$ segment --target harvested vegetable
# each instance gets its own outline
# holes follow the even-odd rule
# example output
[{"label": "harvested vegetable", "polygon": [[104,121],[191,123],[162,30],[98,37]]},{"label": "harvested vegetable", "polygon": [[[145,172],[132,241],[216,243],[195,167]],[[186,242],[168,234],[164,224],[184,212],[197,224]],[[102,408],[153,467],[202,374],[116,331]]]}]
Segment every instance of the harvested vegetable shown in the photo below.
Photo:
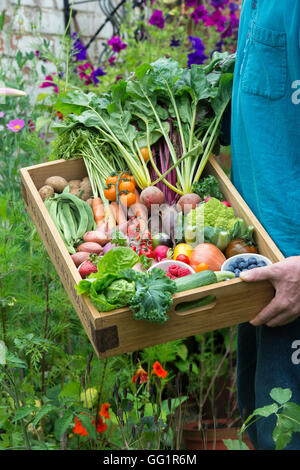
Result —
[{"label": "harvested vegetable", "polygon": [[157,233],[152,236],[152,245],[154,249],[158,246],[160,245],[164,245],[170,248],[171,247],[173,246],[172,242],[169,236],[165,233]]},{"label": "harvested vegetable", "polygon": [[45,185],[39,189],[39,193],[43,201],[44,201],[48,198],[52,197],[54,193],[54,191],[53,187],[48,185]]},{"label": "harvested vegetable", "polygon": [[257,249],[256,249],[255,245],[242,239],[235,239],[230,242],[225,251],[225,254],[226,258],[229,258],[236,255],[248,253],[257,253]]},{"label": "harvested vegetable", "polygon": [[73,261],[76,266],[77,267],[85,261],[90,258],[90,252],[78,252],[73,254],[72,253],[71,257]]},{"label": "harvested vegetable", "polygon": [[84,242],[77,247],[77,252],[86,252],[99,254],[103,251],[103,247],[98,243],[94,242]]},{"label": "harvested vegetable", "polygon": [[180,255],[186,255],[190,260],[193,251],[193,247],[190,245],[185,243],[181,243],[177,245],[176,245],[174,249],[173,255],[173,259],[176,260],[176,258]]},{"label": "harvested vegetable", "polygon": [[145,205],[149,212],[150,210],[151,212],[151,205],[156,205],[160,206],[164,203],[165,199],[163,192],[158,188],[154,186],[150,186],[146,188],[141,192],[140,197],[141,203]]},{"label": "harvested vegetable", "polygon": [[214,272],[211,270],[206,271],[198,272],[198,273],[187,276],[182,277],[175,280],[176,286],[176,292],[181,292],[194,289],[219,282],[220,282],[236,278],[233,272],[227,271],[222,271]]},{"label": "harvested vegetable", "polygon": [[154,251],[154,256],[157,262],[165,259],[169,257],[172,252],[168,246],[162,245],[160,245],[156,247]]},{"label": "harvested vegetable", "polygon": [[197,194],[193,193],[189,194],[186,194],[179,199],[177,203],[177,209],[182,211],[186,215],[191,209],[195,209],[197,206],[202,200]]},{"label": "harvested vegetable", "polygon": [[174,294],[176,290],[176,286],[173,280],[169,279],[165,272],[161,269],[157,268],[153,268],[152,270],[145,273],[141,273],[131,270],[130,277],[135,283],[136,291],[129,304],[130,309],[135,313],[133,315],[136,320],[145,320],[152,323],[164,324],[168,319],[167,313],[172,304],[172,294]]},{"label": "harvested vegetable", "polygon": [[176,257],[176,261],[179,261],[184,262],[184,263],[189,265],[190,264],[190,260],[188,256],[184,254],[180,254]]},{"label": "harvested vegetable", "polygon": [[190,261],[191,267],[195,270],[197,266],[201,263],[207,263],[209,270],[214,271],[220,271],[223,264],[226,260],[226,258],[222,252],[215,245],[208,243],[203,243],[198,245],[194,248],[190,257]]},{"label": "harvested vegetable", "polygon": [[194,183],[192,188],[195,193],[199,195],[200,198],[206,202],[212,197],[222,201],[224,200],[224,196],[220,190],[219,183],[216,177],[212,175],[209,175],[198,182]]},{"label": "harvested vegetable", "polygon": [[50,186],[54,189],[55,193],[62,193],[65,188],[68,184],[68,183],[65,178],[64,178],[60,176],[51,176],[46,179],[45,184],[46,185]]}]

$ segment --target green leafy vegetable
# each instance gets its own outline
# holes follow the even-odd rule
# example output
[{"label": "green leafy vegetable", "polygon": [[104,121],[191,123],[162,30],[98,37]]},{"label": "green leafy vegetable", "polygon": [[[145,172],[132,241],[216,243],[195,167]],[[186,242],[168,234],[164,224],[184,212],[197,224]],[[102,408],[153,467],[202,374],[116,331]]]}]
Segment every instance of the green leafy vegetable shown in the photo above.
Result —
[{"label": "green leafy vegetable", "polygon": [[224,200],[224,196],[220,190],[218,181],[213,175],[209,175],[208,177],[201,179],[198,183],[194,183],[192,189],[192,191],[200,196],[202,200],[204,200],[208,197],[212,197],[218,199],[222,201]]},{"label": "green leafy vegetable", "polygon": [[[199,181],[203,170],[210,155],[218,146],[221,129],[221,119],[231,99],[231,94],[235,56],[226,53],[213,53],[211,64],[207,66],[193,64],[190,69],[180,67],[176,61],[170,58],[162,58],[151,64],[141,64],[127,80],[121,80],[100,97],[93,93],[86,94],[78,90],[69,90],[58,97],[55,108],[67,116],[64,122],[52,128],[60,135],[55,147],[56,157],[70,158],[73,149],[78,156],[81,151],[87,163],[95,168],[94,162],[99,166],[99,160],[103,160],[103,154],[108,155],[115,165],[119,165],[120,161],[132,172],[140,189],[162,182],[172,191],[179,194],[191,193],[192,184]],[[88,130],[88,135],[84,140],[71,138],[78,133],[76,128]],[[139,152],[142,147],[148,148],[150,161],[147,165]],[[153,147],[160,156],[160,163],[152,153]],[[107,169],[106,165],[100,173],[102,179],[105,176]],[[169,175],[176,170],[175,181]],[[100,181],[96,180],[95,185],[100,187]],[[99,151],[101,158],[95,157]]]},{"label": "green leafy vegetable", "polygon": [[134,279],[127,275],[132,270],[128,269],[132,267],[138,262],[139,257],[134,251],[127,247],[115,247],[104,255],[100,260],[97,266],[98,271],[88,276],[85,280],[81,280],[76,288],[79,295],[88,295],[97,309],[101,312],[108,311],[128,305],[132,296],[135,291]]},{"label": "green leafy vegetable", "polygon": [[145,273],[131,272],[130,278],[134,280],[136,288],[136,291],[129,304],[130,309],[134,312],[134,318],[137,320],[145,320],[152,323],[164,324],[168,319],[167,312],[170,308],[172,304],[172,296],[176,291],[176,285],[174,281],[169,278],[164,271],[158,268],[154,268],[154,269]]}]

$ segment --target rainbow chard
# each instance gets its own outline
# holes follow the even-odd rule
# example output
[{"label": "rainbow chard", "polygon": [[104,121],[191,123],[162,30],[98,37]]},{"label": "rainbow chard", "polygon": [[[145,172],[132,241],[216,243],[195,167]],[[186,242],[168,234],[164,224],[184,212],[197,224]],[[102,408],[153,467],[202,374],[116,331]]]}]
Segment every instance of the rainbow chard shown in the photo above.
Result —
[{"label": "rainbow chard", "polygon": [[[100,139],[109,147],[112,154],[122,159],[124,163],[131,171],[141,189],[151,185],[165,185],[166,200],[174,200],[174,194],[183,195],[192,191],[192,185],[199,180],[209,157],[214,150],[218,148],[222,118],[231,98],[231,94],[235,56],[216,52],[207,66],[193,64],[190,69],[180,68],[178,63],[172,59],[162,58],[151,64],[144,64],[138,67],[133,75],[126,80],[121,80],[100,97],[92,93],[86,94],[78,90],[72,90],[60,95],[55,106],[57,110],[68,116],[65,122],[55,128],[60,133],[64,127],[80,125],[95,128],[99,134]],[[145,162],[140,152],[140,148],[149,148],[149,162]]]}]

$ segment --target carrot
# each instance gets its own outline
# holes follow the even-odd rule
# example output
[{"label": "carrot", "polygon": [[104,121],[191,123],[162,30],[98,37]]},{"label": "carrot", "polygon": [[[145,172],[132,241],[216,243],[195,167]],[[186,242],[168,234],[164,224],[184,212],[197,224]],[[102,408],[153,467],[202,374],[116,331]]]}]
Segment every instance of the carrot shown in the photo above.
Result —
[{"label": "carrot", "polygon": [[110,204],[106,204],[104,207],[104,213],[105,221],[105,225],[108,231],[116,227],[116,223],[112,208],[111,208]]},{"label": "carrot", "polygon": [[136,196],[136,203],[132,206],[131,206],[139,222],[139,226],[140,234],[142,235],[147,233],[148,231],[148,222],[147,211],[146,211],[144,206],[141,202],[140,195],[137,189],[136,188],[134,192]]},{"label": "carrot", "polygon": [[116,202],[112,202],[111,204],[112,208],[117,224],[120,225],[124,224],[128,221],[127,220],[124,213],[122,208],[121,205]]},{"label": "carrot", "polygon": [[102,201],[100,197],[97,197],[93,199],[92,206],[94,217],[97,227],[102,225],[104,221],[104,212],[103,205]]}]

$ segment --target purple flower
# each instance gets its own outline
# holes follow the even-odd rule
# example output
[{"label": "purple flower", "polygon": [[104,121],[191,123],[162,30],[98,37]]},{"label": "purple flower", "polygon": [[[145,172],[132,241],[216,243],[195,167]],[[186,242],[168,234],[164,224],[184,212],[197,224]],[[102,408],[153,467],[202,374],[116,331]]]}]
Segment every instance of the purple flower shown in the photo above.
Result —
[{"label": "purple flower", "polygon": [[85,47],[80,38],[79,38],[77,33],[76,32],[71,35],[72,39],[76,39],[75,40],[72,47],[72,52],[73,56],[75,59],[75,61],[81,61],[86,60],[87,54],[86,48]]},{"label": "purple flower", "polygon": [[24,127],[25,123],[23,119],[15,119],[10,121],[8,122],[10,123],[6,124],[7,128],[13,132],[18,132]]},{"label": "purple flower", "polygon": [[179,47],[180,45],[180,40],[176,39],[173,37],[170,43],[170,47]]},{"label": "purple flower", "polygon": [[0,111],[0,118],[3,118],[5,115],[6,114],[2,111]]},{"label": "purple flower", "polygon": [[35,54],[36,57],[39,57],[40,55],[40,51],[39,50],[35,50],[34,54]]},{"label": "purple flower", "polygon": [[185,0],[185,6],[188,7],[192,7],[198,5],[198,0]]},{"label": "purple flower", "polygon": [[239,5],[235,3],[231,2],[229,5],[230,13],[233,14],[238,10],[239,10]]},{"label": "purple flower", "polygon": [[208,12],[204,6],[202,5],[200,5],[195,8],[195,9],[191,14],[190,16],[193,20],[195,24],[199,24],[198,23],[201,19],[204,23],[206,21],[208,16]]},{"label": "purple flower", "polygon": [[97,77],[98,77],[106,75],[106,71],[105,73],[102,68],[98,68],[95,70],[93,70],[90,76],[92,79],[95,85],[100,82]]},{"label": "purple flower", "polygon": [[225,7],[229,2],[229,0],[211,0],[211,5],[215,7],[216,8],[220,8],[224,9]]},{"label": "purple flower", "polygon": [[165,19],[164,19],[162,10],[160,10],[156,9],[151,16],[149,20],[149,24],[156,26],[161,29],[163,29],[165,24]]},{"label": "purple flower", "polygon": [[113,37],[109,40],[108,41],[108,45],[111,46],[113,51],[119,53],[121,50],[126,49],[127,45],[120,40],[122,39],[118,36],[111,36]]},{"label": "purple flower", "polygon": [[213,13],[208,16],[205,22],[206,26],[216,26],[217,30],[217,31],[221,32],[224,31],[227,18],[219,11],[221,10],[215,10]]},{"label": "purple flower", "polygon": [[205,47],[201,39],[201,38],[189,36],[189,40],[190,40],[192,47],[189,49],[194,49],[194,52],[191,52],[188,56],[188,62],[187,64],[189,68],[193,64],[203,64],[203,62],[208,58],[205,54]]},{"label": "purple flower", "polygon": [[114,64],[116,60],[116,56],[113,56],[109,58],[108,61],[109,65],[114,65]]}]

